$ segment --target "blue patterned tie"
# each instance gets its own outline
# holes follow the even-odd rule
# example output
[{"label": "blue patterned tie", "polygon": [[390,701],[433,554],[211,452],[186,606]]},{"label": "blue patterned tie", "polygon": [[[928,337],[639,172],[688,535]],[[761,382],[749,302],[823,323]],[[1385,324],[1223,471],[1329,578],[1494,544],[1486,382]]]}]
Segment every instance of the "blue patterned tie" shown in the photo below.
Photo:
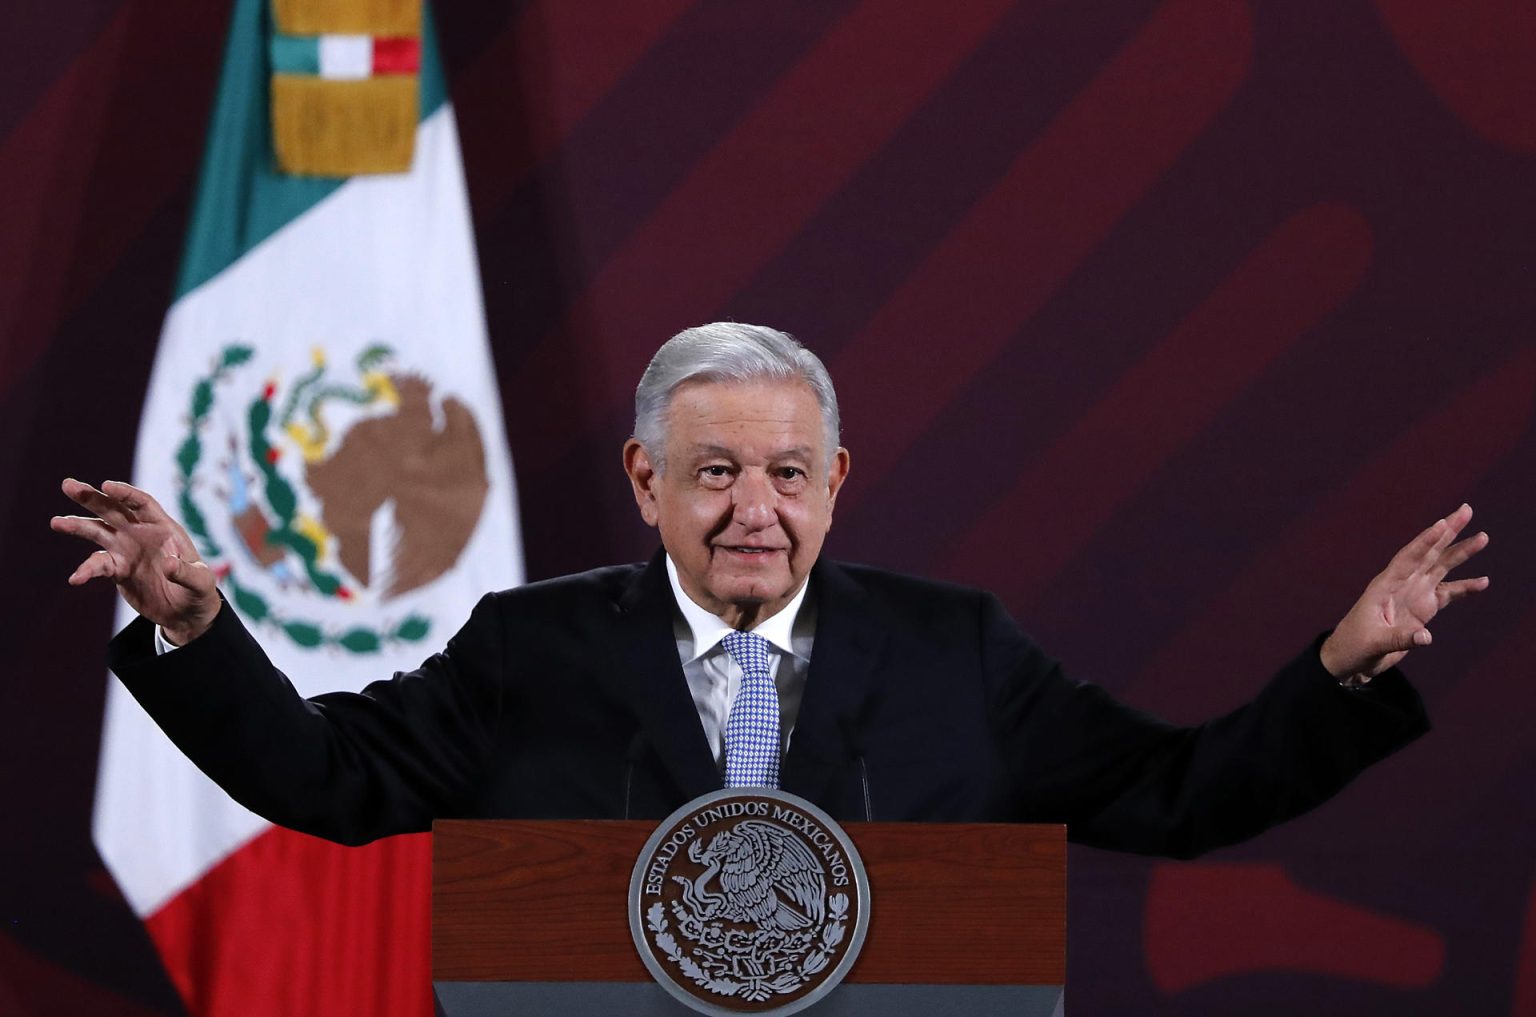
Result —
[{"label": "blue patterned tie", "polygon": [[743,675],[738,694],[727,718],[725,729],[726,787],[778,787],[780,742],[780,721],[778,695],[769,667],[769,643],[761,636],[748,632],[733,631],[724,637],[723,643],[729,655],[742,670]]}]

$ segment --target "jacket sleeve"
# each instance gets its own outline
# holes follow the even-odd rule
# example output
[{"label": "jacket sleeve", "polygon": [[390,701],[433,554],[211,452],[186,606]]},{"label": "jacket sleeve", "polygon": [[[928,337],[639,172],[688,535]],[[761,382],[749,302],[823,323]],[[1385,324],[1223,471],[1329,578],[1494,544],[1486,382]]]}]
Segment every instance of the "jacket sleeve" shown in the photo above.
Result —
[{"label": "jacket sleeve", "polygon": [[1380,675],[1362,689],[1345,689],[1320,665],[1317,642],[1286,664],[1248,704],[1197,727],[1178,727],[1119,703],[1097,686],[1071,680],[1014,625],[995,598],[986,595],[981,618],[995,737],[1026,812],[1037,821],[1066,822],[1071,840],[1103,848],[1186,858],[1251,837],[1324,802],[1363,770],[1429,730],[1421,698],[1396,668]]},{"label": "jacket sleeve", "polygon": [[138,618],[115,637],[109,648],[109,664],[133,696],[186,756],[239,803],[274,823],[345,844],[361,844],[388,834],[426,830],[435,815],[452,812],[482,772],[500,710],[504,677],[503,633],[495,595],[487,595],[447,646],[416,669],[370,685],[359,693],[332,693],[305,700],[269,659],[227,604],[210,630],[189,645],[156,657],[151,622]]}]

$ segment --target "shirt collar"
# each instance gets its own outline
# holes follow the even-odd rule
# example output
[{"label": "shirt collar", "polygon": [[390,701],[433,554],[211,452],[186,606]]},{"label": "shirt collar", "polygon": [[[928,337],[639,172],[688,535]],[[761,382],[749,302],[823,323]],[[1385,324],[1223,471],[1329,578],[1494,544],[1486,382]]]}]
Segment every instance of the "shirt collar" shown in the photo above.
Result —
[{"label": "shirt collar", "polygon": [[[721,619],[698,605],[683,590],[675,564],[668,553],[665,557],[666,569],[673,593],[691,642],[691,649],[682,662],[691,663],[714,649],[732,629]],[[802,612],[810,583],[806,582],[784,608],[751,630],[785,653],[808,659],[808,655],[796,651],[797,618]],[[799,641],[804,649],[808,641],[802,630]]]}]

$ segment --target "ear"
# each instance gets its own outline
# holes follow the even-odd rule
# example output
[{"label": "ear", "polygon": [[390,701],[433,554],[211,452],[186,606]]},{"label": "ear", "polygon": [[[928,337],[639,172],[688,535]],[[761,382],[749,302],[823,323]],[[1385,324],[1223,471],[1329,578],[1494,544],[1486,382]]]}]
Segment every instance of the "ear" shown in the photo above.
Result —
[{"label": "ear", "polygon": [[836,451],[828,475],[828,492],[829,524],[831,512],[835,507],[837,495],[848,475],[850,467],[850,456],[847,448],[839,447]]},{"label": "ear", "polygon": [[624,469],[630,480],[636,502],[642,518],[649,526],[657,527],[659,518],[655,488],[660,479],[644,446],[634,437],[625,442],[623,450]]}]

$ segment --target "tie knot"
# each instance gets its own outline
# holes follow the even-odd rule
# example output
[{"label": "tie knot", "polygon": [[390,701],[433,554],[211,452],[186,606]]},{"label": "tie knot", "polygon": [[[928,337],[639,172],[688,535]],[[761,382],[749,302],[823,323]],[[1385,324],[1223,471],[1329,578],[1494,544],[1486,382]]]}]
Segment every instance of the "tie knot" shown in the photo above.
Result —
[{"label": "tie knot", "polygon": [[765,638],[752,632],[732,631],[725,636],[722,642],[728,654],[746,674],[766,673],[769,669],[769,659],[770,645]]}]

